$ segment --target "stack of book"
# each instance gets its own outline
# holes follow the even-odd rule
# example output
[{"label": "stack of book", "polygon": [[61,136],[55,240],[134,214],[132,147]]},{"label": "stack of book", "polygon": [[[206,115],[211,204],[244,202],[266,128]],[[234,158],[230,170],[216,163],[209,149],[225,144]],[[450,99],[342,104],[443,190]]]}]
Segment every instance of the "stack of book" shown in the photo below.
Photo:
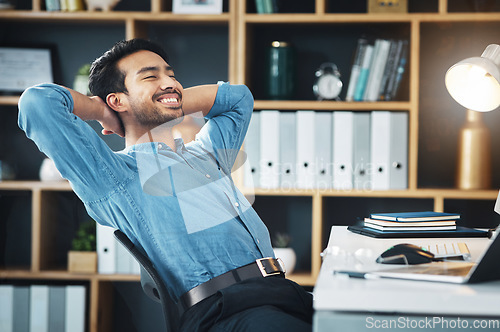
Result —
[{"label": "stack of book", "polygon": [[377,101],[381,100],[386,101],[394,100],[398,91],[406,66],[408,54],[408,40],[396,40],[376,39],[374,44],[369,44],[367,39],[360,38],[354,54],[354,59],[346,97],[346,101]]},{"label": "stack of book", "polygon": [[460,214],[438,212],[427,211],[423,212],[390,213],[381,213],[371,214],[369,218],[364,218],[364,226],[381,231],[448,231],[457,229],[456,223],[460,218]]},{"label": "stack of book", "polygon": [[84,5],[83,0],[45,0],[45,6],[47,11],[81,11],[85,9]]}]

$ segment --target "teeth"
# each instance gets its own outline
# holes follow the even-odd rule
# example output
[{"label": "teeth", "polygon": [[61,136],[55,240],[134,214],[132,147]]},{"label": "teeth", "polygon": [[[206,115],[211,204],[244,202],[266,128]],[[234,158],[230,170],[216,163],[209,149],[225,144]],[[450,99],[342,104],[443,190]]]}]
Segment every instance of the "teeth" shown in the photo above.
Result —
[{"label": "teeth", "polygon": [[163,103],[176,103],[178,101],[177,98],[176,98],[170,97],[172,98],[162,98],[160,101]]}]

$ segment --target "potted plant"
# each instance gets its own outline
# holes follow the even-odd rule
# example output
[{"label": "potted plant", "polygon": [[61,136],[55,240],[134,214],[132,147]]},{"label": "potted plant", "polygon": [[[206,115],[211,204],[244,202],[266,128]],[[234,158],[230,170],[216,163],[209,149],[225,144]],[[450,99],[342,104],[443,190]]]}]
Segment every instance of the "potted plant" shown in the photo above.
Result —
[{"label": "potted plant", "polygon": [[90,220],[81,224],[72,243],[71,249],[68,253],[68,269],[70,272],[83,273],[96,273],[97,271],[96,233],[96,228],[95,221]]},{"label": "potted plant", "polygon": [[289,247],[291,240],[291,236],[285,233],[280,233],[278,232],[273,240],[273,249],[276,257],[282,260],[285,266],[287,274],[292,273],[295,267],[296,261],[296,254],[293,248]]},{"label": "potted plant", "polygon": [[81,93],[85,95],[91,95],[89,88],[89,79],[91,64],[83,64],[78,70],[74,80],[73,87],[74,90]]}]

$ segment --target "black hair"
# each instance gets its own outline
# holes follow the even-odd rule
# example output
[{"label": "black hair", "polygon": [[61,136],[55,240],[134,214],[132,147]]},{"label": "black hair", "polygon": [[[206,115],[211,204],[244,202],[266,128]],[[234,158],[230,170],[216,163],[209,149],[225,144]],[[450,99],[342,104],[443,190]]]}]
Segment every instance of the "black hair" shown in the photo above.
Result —
[{"label": "black hair", "polygon": [[142,50],[150,51],[159,55],[168,63],[168,56],[161,46],[151,41],[143,39],[131,39],[133,40],[120,41],[93,62],[91,66],[89,78],[89,88],[92,94],[100,97],[104,102],[109,93],[120,92],[128,93],[125,84],[125,74],[118,69],[117,64],[120,60],[129,55]]}]

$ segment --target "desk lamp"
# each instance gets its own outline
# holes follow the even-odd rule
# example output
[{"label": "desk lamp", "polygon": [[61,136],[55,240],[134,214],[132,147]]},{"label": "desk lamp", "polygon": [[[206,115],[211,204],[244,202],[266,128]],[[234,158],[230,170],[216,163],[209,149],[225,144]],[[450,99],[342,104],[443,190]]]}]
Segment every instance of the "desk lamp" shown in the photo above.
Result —
[{"label": "desk lamp", "polygon": [[456,101],[467,109],[466,121],[460,131],[458,145],[457,171],[456,178],[456,186],[461,189],[486,189],[490,187],[491,173],[491,158],[490,135],[489,131],[482,120],[482,112],[492,111],[500,106],[500,45],[492,44],[486,47],[481,57],[468,58],[457,63],[448,70],[445,77],[445,84],[450,94]]}]

